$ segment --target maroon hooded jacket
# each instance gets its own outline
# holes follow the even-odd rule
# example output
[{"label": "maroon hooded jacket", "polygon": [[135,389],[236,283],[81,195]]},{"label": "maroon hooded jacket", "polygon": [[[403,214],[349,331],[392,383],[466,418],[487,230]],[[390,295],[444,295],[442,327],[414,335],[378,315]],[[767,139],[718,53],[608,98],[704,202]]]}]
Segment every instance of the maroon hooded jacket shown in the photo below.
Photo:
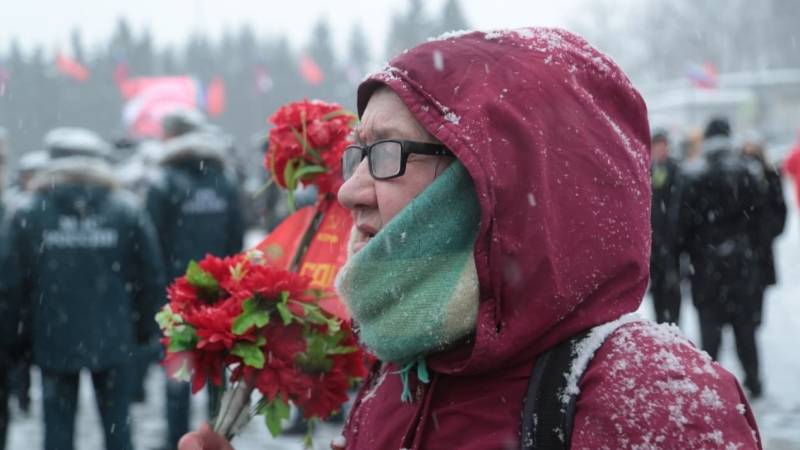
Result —
[{"label": "maroon hooded jacket", "polygon": [[[638,309],[647,285],[650,241],[649,131],[645,104],[622,71],[607,57],[567,31],[552,29],[523,29],[510,31],[449,34],[403,53],[362,83],[358,92],[358,112],[362,113],[371,94],[382,85],[395,91],[420,123],[454,152],[473,178],[483,214],[474,253],[481,291],[476,336],[458,348],[428,357],[431,381],[425,385],[412,378],[413,403],[402,403],[400,378],[391,364],[375,369],[357,397],[344,432],[347,449],[519,449],[522,403],[537,355],[580,331],[614,320]],[[760,440],[750,408],[735,378],[668,327],[637,320],[615,330],[594,355],[580,382],[571,447],[579,449],[676,448],[760,448]]]}]

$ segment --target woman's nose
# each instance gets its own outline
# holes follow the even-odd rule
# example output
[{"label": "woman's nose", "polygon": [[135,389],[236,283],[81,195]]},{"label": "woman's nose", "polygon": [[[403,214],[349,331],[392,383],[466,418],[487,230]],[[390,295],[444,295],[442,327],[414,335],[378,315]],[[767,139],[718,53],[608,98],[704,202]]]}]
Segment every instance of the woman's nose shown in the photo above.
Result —
[{"label": "woman's nose", "polygon": [[360,162],[355,171],[350,178],[343,183],[338,192],[338,197],[339,203],[348,209],[355,209],[358,207],[377,207],[374,185],[375,181],[370,174],[367,157]]}]

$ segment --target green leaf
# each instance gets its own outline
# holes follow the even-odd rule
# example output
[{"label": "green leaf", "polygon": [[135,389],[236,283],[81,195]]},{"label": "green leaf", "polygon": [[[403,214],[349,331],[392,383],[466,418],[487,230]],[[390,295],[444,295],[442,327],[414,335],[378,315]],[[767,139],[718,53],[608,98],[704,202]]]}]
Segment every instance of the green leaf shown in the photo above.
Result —
[{"label": "green leaf", "polygon": [[294,161],[289,161],[284,168],[284,178],[287,188],[290,192],[295,190],[297,186],[297,179],[295,175],[295,170],[296,170],[295,166]]},{"label": "green leaf", "polygon": [[261,195],[273,184],[274,180],[270,178],[270,180],[263,184],[256,192],[252,194],[251,198],[255,199]]},{"label": "green leaf", "polygon": [[356,351],[357,349],[356,347],[348,346],[338,346],[328,350],[327,353],[329,355],[340,355],[352,353]]},{"label": "green leaf", "polygon": [[235,335],[240,335],[244,334],[252,327],[261,328],[268,324],[269,320],[269,312],[263,306],[263,305],[254,298],[249,298],[243,302],[242,306],[243,312],[234,319],[232,330]]},{"label": "green leaf", "polygon": [[289,405],[278,396],[276,396],[273,400],[266,403],[258,409],[258,413],[264,415],[267,426],[273,438],[279,436],[282,430],[281,421],[289,418],[290,414]]},{"label": "green leaf", "polygon": [[190,350],[194,349],[198,341],[198,339],[195,328],[186,324],[182,324],[175,327],[172,331],[168,348],[168,352],[177,352]]},{"label": "green leaf", "polygon": [[236,343],[231,351],[232,354],[241,357],[244,363],[249,366],[260,369],[264,367],[265,361],[263,351],[259,348],[257,344],[249,343]]},{"label": "green leaf", "polygon": [[185,276],[190,285],[198,289],[209,291],[216,291],[219,287],[217,280],[209,273],[203,270],[196,261],[192,260],[189,264]]},{"label": "green leaf", "polygon": [[166,336],[171,336],[175,327],[183,323],[183,319],[180,315],[173,313],[168,303],[156,314],[155,319],[160,328]]},{"label": "green leaf", "polygon": [[328,318],[324,315],[318,306],[313,304],[296,302],[301,305],[304,311],[304,319],[309,322],[315,324],[325,324],[328,322]]},{"label": "green leaf", "polygon": [[302,180],[304,176],[315,174],[325,173],[328,171],[325,167],[318,165],[306,165],[297,170],[294,174],[297,180]]},{"label": "green leaf", "polygon": [[326,335],[311,332],[306,338],[307,347],[305,352],[297,355],[296,362],[305,370],[313,373],[318,372],[326,372],[332,367],[333,361],[327,357],[327,353],[328,345],[326,341]]},{"label": "green leaf", "polygon": [[277,310],[282,320],[284,325],[288,325],[292,322],[293,316],[284,302],[280,302],[276,304]]}]

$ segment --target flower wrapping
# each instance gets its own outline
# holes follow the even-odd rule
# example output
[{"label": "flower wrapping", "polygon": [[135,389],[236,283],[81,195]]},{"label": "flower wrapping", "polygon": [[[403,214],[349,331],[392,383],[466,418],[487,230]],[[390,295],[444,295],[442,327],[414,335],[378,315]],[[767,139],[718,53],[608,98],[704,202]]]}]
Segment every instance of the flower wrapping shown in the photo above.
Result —
[{"label": "flower wrapping", "polygon": [[234,388],[225,395],[215,429],[230,439],[236,433],[235,428],[249,419],[250,393],[255,389],[261,395],[254,412],[264,416],[270,432],[276,437],[281,431],[281,420],[288,418],[290,404],[297,406],[306,419],[325,418],[339,410],[346,400],[349,387],[366,375],[364,357],[348,324],[318,307],[319,292],[309,289],[310,279],[288,271],[264,265],[264,255],[256,250],[226,258],[209,255],[199,262],[191,262],[185,275],[175,280],[168,289],[169,302],[156,317],[163,334],[162,343],[167,350],[163,363],[170,377],[191,382],[193,394],[209,382],[219,387],[227,372]]}]

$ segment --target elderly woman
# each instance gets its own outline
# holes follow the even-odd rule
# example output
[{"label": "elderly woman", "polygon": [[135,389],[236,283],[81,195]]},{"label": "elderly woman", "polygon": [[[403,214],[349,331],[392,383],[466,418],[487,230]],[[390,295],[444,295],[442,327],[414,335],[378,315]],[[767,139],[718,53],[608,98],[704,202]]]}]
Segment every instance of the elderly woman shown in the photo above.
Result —
[{"label": "elderly woman", "polygon": [[[565,448],[760,448],[760,441],[753,415],[735,378],[700,352],[673,328],[655,325],[630,314],[638,309],[647,286],[650,237],[649,135],[645,104],[624,74],[611,60],[568,31],[547,29],[449,34],[403,53],[359,86],[357,104],[361,120],[356,143],[344,153],[344,182],[338,198],[354,215],[350,257],[336,283],[349,306],[363,342],[379,359],[357,397],[342,435],[332,447],[352,449],[454,449]],[[574,350],[560,353],[571,361],[564,389],[570,425],[528,434],[544,418],[533,416],[539,396],[530,396],[531,378],[559,380],[563,374],[545,363],[548,350],[589,330]],[[184,438],[182,448],[231,448],[205,428]],[[548,414],[564,410],[557,405]]]}]

